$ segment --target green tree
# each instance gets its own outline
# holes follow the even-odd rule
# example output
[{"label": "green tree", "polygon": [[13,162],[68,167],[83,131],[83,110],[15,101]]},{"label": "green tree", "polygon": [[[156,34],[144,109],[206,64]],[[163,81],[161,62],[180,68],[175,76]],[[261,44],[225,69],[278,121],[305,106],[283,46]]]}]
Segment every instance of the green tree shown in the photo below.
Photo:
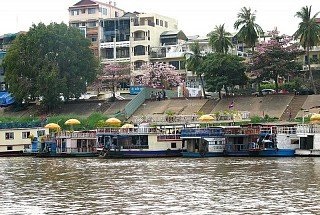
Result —
[{"label": "green tree", "polygon": [[11,46],[4,60],[5,74],[5,80],[9,87],[9,91],[13,94],[17,102],[22,103],[23,101],[28,102],[35,99],[41,99],[41,104],[48,110],[52,109],[61,101],[60,96],[62,95],[67,101],[71,98],[79,98],[86,90],[86,86],[93,81],[96,77],[98,62],[89,47],[91,42],[84,38],[78,29],[63,24],[52,23],[46,26],[42,23],[32,26],[26,34],[20,34],[15,40]]},{"label": "green tree", "polygon": [[203,55],[202,57],[200,46],[198,42],[195,42],[190,45],[190,49],[192,53],[188,56],[187,55],[186,64],[187,69],[193,71],[199,78],[201,82],[204,99],[205,97],[206,99],[204,82],[202,74],[203,72],[200,70],[201,64],[203,60]]},{"label": "green tree", "polygon": [[236,36],[247,45],[252,48],[252,53],[254,53],[254,48],[260,33],[261,35],[263,32],[262,28],[254,21],[256,21],[256,17],[255,12],[251,12],[251,8],[242,7],[241,10],[237,15],[238,20],[234,23],[234,27],[237,31],[240,28]]},{"label": "green tree", "polygon": [[298,57],[304,54],[304,51],[300,50],[297,44],[293,44],[292,37],[286,35],[278,36],[278,32],[276,30],[269,33],[272,36],[268,42],[262,42],[258,45],[257,49],[257,53],[252,57],[252,63],[251,67],[252,71],[256,73],[258,81],[264,80],[268,80],[273,79],[275,82],[275,88],[277,92],[279,88],[278,83],[278,77],[287,77],[296,73],[301,67],[300,63],[296,61]]},{"label": "green tree", "polygon": [[[212,53],[214,54],[209,54],[205,57],[201,67],[201,69],[204,73],[206,81],[208,88],[212,91],[219,91],[219,93],[224,86],[227,92],[228,88],[232,88],[237,85],[243,86],[247,83],[248,77],[245,75],[246,67],[244,63],[244,59],[235,55],[216,53]],[[222,96],[219,94],[220,98]]]},{"label": "green tree", "polygon": [[317,16],[320,12],[315,13],[312,17],[311,14],[311,10],[312,6],[308,7],[309,6],[304,6],[306,7],[302,7],[300,11],[296,12],[295,16],[302,20],[301,21],[297,30],[293,35],[295,39],[299,39],[301,44],[306,51],[307,58],[307,62],[309,73],[309,78],[311,82],[314,92],[317,93],[317,89],[316,89],[312,72],[310,65],[310,48],[319,44],[320,38],[320,25],[316,20]]},{"label": "green tree", "polygon": [[233,46],[231,39],[232,36],[231,33],[227,32],[224,27],[224,23],[223,25],[215,26],[215,27],[214,31],[213,31],[208,34],[209,38],[209,43],[212,47],[212,49],[219,53],[228,53],[229,48]]}]

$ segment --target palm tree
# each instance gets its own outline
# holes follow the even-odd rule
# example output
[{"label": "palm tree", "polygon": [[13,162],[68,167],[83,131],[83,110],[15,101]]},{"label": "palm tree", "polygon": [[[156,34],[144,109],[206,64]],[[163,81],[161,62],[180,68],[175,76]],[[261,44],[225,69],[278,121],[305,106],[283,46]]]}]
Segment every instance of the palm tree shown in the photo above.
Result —
[{"label": "palm tree", "polygon": [[250,8],[243,7],[239,13],[237,15],[238,20],[234,23],[234,28],[237,30],[241,27],[236,36],[246,44],[252,48],[252,53],[253,55],[255,45],[257,40],[259,36],[263,31],[261,27],[256,23],[255,24],[256,18],[255,12],[251,12]]},{"label": "palm tree", "polygon": [[317,93],[310,64],[310,58],[309,54],[310,52],[310,48],[319,44],[320,39],[319,34],[320,36],[320,24],[316,22],[316,18],[317,16],[320,12],[318,12],[313,16],[311,18],[311,7],[305,6],[306,7],[302,7],[300,11],[296,12],[295,16],[301,19],[301,21],[299,24],[298,30],[293,35],[295,39],[300,39],[300,43],[302,46],[306,51],[309,74],[309,78],[311,82],[314,93]]},{"label": "palm tree", "polygon": [[225,31],[224,25],[225,24],[217,26],[216,24],[214,31],[213,31],[208,34],[209,38],[209,43],[216,52],[226,54],[228,51],[230,49],[228,48],[234,46],[232,45],[231,36],[232,36],[231,33]]},{"label": "palm tree", "polygon": [[187,60],[186,58],[186,63],[187,69],[193,71],[200,79],[202,87],[204,98],[206,98],[204,86],[204,80],[203,82],[202,72],[200,71],[200,67],[203,60],[203,55],[202,57],[200,46],[198,42],[195,42],[190,45],[190,49],[191,53],[188,53]]}]

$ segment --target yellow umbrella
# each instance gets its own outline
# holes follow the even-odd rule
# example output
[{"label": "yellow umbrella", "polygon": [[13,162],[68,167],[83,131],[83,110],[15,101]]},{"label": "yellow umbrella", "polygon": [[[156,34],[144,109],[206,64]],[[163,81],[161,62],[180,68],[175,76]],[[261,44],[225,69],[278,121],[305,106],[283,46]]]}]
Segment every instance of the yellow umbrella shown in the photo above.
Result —
[{"label": "yellow umbrella", "polygon": [[134,125],[132,124],[125,124],[120,128],[134,128]]},{"label": "yellow umbrella", "polygon": [[320,124],[320,114],[313,114],[310,118],[310,123],[313,124]]},{"label": "yellow umbrella", "polygon": [[110,125],[116,126],[120,126],[121,122],[119,119],[115,118],[110,118],[106,120],[106,123]]},{"label": "yellow umbrella", "polygon": [[201,121],[205,122],[214,120],[214,117],[210,116],[212,115],[205,114],[207,115],[203,115],[198,119]]},{"label": "yellow umbrella", "polygon": [[65,125],[78,125],[82,123],[78,120],[76,119],[68,119],[65,123]]},{"label": "yellow umbrella", "polygon": [[45,124],[45,128],[54,129],[60,129],[61,128],[58,124],[54,123],[50,123],[46,125]]}]

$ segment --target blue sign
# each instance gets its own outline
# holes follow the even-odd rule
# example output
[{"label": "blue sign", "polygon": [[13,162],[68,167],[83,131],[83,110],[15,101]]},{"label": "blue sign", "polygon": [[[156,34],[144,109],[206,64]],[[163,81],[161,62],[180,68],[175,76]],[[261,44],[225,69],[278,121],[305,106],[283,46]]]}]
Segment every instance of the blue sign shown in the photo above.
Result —
[{"label": "blue sign", "polygon": [[145,86],[130,86],[130,95],[136,95],[140,92],[141,92],[144,87]]}]

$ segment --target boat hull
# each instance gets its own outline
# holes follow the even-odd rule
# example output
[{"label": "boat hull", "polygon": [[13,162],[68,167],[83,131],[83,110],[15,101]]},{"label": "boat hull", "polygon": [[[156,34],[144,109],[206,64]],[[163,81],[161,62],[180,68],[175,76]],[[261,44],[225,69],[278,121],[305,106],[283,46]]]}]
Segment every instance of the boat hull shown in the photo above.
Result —
[{"label": "boat hull", "polygon": [[320,157],[320,150],[308,149],[310,150],[304,149],[297,149],[295,150],[295,154],[296,156],[305,157]]},{"label": "boat hull", "polygon": [[249,155],[251,156],[258,157],[291,157],[295,156],[295,150],[291,149],[262,149],[264,150],[249,151]]},{"label": "boat hull", "polygon": [[97,157],[98,155],[98,153],[36,153],[35,155],[36,157],[47,158],[53,157],[58,158],[67,158],[84,157]]},{"label": "boat hull", "polygon": [[23,152],[24,151],[8,151],[4,152],[0,152],[0,157],[13,157],[28,156],[32,156],[32,154],[28,154]]},{"label": "boat hull", "polygon": [[183,152],[182,155],[183,157],[194,158],[212,157],[220,157],[224,156],[224,153],[222,152],[209,152],[205,153],[193,152]]},{"label": "boat hull", "polygon": [[249,151],[226,151],[225,154],[225,156],[230,157],[248,157],[249,155]]},{"label": "boat hull", "polygon": [[154,151],[144,150],[138,150],[134,151],[134,150],[129,151],[121,150],[120,151],[114,150],[108,150],[110,151],[101,152],[99,157],[104,158],[146,158],[165,157],[181,157],[182,155],[182,151],[180,150],[158,150]]}]

